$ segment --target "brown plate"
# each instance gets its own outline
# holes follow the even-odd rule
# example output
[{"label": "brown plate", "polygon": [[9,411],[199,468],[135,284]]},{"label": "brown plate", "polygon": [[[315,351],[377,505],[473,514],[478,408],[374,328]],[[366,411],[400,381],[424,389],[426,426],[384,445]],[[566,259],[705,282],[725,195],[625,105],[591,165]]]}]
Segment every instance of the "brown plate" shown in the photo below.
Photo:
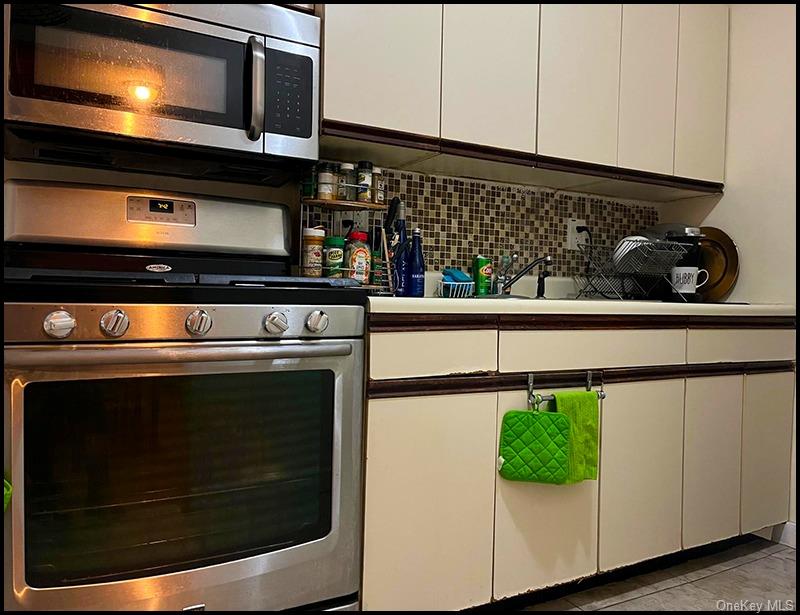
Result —
[{"label": "brown plate", "polygon": [[709,277],[708,282],[698,289],[703,302],[720,302],[731,292],[738,278],[739,266],[739,259],[738,250],[732,239],[720,229],[713,227],[700,227],[701,233],[705,236],[700,241],[699,267],[708,271]]}]

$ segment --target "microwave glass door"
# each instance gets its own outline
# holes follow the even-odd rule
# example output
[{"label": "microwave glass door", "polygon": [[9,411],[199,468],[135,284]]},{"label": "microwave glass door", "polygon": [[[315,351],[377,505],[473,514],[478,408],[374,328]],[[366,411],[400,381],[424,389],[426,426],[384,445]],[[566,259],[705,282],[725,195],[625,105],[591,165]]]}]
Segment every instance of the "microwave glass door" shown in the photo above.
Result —
[{"label": "microwave glass door", "polygon": [[[74,125],[75,108],[95,113],[82,116],[76,127],[140,137],[183,141],[230,147],[241,146],[215,137],[214,132],[199,133],[198,127],[218,127],[235,131],[244,144],[243,148],[261,152],[261,131],[247,139],[253,104],[254,79],[253,44],[263,47],[263,39],[211,25],[120,5],[99,5],[95,11],[59,5],[14,4],[11,9],[8,88],[11,95],[23,99],[73,105],[72,109],[64,111],[64,121]],[[167,130],[159,120],[180,120],[182,124]],[[102,115],[101,109],[124,113],[117,116]],[[36,107],[19,105],[28,114]],[[54,123],[59,123],[58,113],[50,112]]]},{"label": "microwave glass door", "polygon": [[335,373],[324,368],[301,371],[234,373],[31,382],[24,389],[24,469],[25,576],[30,588],[51,588],[132,579],[197,568],[285,549],[324,537],[331,531],[335,389]]}]

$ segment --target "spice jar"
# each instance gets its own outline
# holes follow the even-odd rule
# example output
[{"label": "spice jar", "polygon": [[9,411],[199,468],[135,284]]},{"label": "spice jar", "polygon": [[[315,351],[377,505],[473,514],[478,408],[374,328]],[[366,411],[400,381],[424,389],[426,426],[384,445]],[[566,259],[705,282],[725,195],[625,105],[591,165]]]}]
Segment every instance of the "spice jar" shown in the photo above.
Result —
[{"label": "spice jar", "polygon": [[372,182],[373,202],[377,204],[386,204],[385,180],[381,168],[375,167],[373,169]]},{"label": "spice jar", "polygon": [[333,163],[325,162],[317,164],[317,198],[321,200],[336,200],[338,185],[338,166]]},{"label": "spice jar", "polygon": [[345,242],[344,237],[334,236],[324,238],[323,247],[324,266],[323,270],[326,277],[335,278],[342,278],[342,267],[344,259],[344,248]]},{"label": "spice jar", "polygon": [[373,166],[371,162],[367,161],[360,161],[358,164],[358,195],[357,200],[360,202],[372,202],[372,184]]},{"label": "spice jar", "polygon": [[302,259],[303,277],[322,277],[323,253],[323,243],[325,235],[325,230],[317,228],[303,228],[303,246]]},{"label": "spice jar", "polygon": [[338,200],[356,201],[358,192],[358,176],[356,170],[355,165],[351,163],[341,163],[339,173],[338,196]]},{"label": "spice jar", "polygon": [[356,280],[362,284],[368,284],[370,277],[371,259],[370,248],[367,243],[368,239],[367,233],[359,231],[355,231],[350,234],[345,256],[345,261],[348,277]]}]

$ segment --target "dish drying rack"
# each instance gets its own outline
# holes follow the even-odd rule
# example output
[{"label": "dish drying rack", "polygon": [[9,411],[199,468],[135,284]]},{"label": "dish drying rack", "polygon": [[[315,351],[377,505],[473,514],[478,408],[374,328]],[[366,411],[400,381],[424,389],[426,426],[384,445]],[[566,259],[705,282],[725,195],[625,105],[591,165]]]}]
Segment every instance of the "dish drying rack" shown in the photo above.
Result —
[{"label": "dish drying rack", "polygon": [[451,282],[443,280],[439,280],[437,284],[437,296],[445,298],[466,298],[474,295],[475,285],[474,281],[466,282]]},{"label": "dish drying rack", "polygon": [[577,244],[586,260],[585,272],[573,276],[579,289],[578,297],[602,297],[608,299],[645,299],[656,285],[663,281],[674,289],[670,279],[671,270],[687,251],[686,247],[678,242],[643,239],[624,239],[614,247],[600,246],[589,244]]},{"label": "dish drying rack", "polygon": [[[299,253],[303,255],[303,239],[302,228],[323,226],[329,234],[344,237],[351,228],[346,225],[345,221],[362,217],[366,219],[363,230],[372,232],[376,225],[382,226],[382,219],[387,209],[387,205],[368,202],[303,198],[300,203],[300,224]],[[392,238],[383,236],[381,243],[382,271],[375,284],[363,284],[359,287],[367,289],[372,296],[393,295],[391,268],[388,243]],[[349,277],[352,269],[342,266],[339,270],[343,278]],[[323,277],[327,277],[328,269],[323,263],[322,271]],[[302,274],[302,262],[299,267]]]}]

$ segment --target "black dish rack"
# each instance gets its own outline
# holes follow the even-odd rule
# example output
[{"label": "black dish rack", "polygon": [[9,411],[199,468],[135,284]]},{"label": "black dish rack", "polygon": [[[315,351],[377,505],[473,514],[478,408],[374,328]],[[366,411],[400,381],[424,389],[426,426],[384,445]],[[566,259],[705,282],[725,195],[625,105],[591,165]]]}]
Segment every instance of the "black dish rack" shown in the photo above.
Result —
[{"label": "black dish rack", "polygon": [[574,276],[579,291],[577,297],[616,299],[646,299],[657,284],[664,282],[672,287],[670,276],[671,270],[687,252],[686,246],[678,242],[646,239],[624,239],[614,247],[581,244],[577,246],[586,259],[585,271]]}]

